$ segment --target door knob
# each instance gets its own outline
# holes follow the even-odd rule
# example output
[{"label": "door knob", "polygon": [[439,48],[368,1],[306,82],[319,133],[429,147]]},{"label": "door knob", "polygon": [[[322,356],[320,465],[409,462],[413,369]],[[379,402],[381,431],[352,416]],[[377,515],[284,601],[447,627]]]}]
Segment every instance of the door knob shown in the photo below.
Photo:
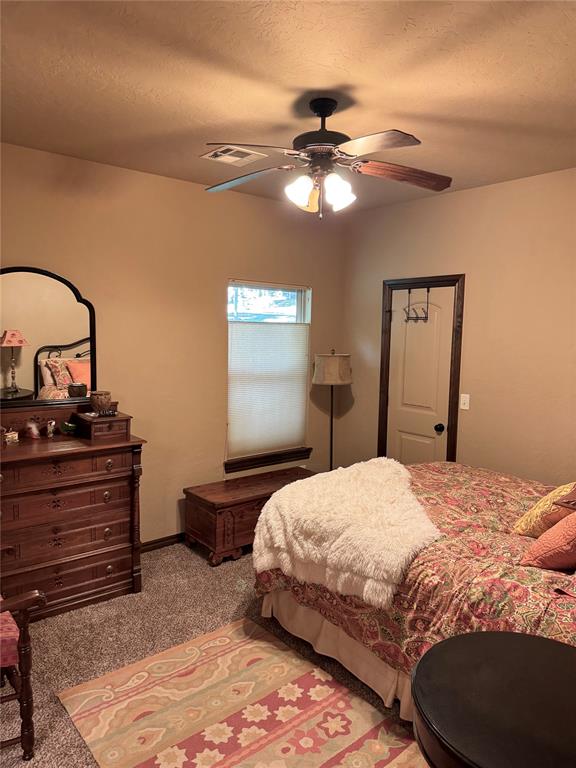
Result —
[{"label": "door knob", "polygon": [[445,429],[445,425],[442,423],[437,423],[434,427],[434,431],[439,435],[443,433]]}]

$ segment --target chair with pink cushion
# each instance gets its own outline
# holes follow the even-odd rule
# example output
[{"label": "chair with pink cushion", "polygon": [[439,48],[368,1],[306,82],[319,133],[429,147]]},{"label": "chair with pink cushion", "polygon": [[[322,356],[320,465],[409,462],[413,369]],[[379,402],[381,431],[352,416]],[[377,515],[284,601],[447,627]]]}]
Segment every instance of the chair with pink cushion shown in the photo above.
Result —
[{"label": "chair with pink cushion", "polygon": [[34,754],[33,700],[31,682],[31,670],[32,656],[29,629],[29,613],[31,609],[46,604],[46,595],[36,590],[0,601],[0,679],[3,687],[7,678],[15,692],[0,697],[0,703],[16,700],[20,703],[21,731],[20,736],[0,741],[1,748],[20,743],[23,748],[23,760],[30,760]]}]

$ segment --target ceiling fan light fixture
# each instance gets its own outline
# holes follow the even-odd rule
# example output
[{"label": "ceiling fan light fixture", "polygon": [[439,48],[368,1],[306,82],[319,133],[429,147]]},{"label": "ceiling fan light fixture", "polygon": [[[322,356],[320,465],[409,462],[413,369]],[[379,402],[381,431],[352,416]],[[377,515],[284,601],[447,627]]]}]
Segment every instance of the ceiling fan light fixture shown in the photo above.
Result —
[{"label": "ceiling fan light fixture", "polygon": [[306,208],[309,206],[310,196],[315,184],[309,175],[304,175],[299,177],[294,181],[285,187],[285,193],[289,200],[297,206],[301,208]]},{"label": "ceiling fan light fixture", "polygon": [[336,100],[328,97],[318,97],[310,101],[310,109],[320,120],[320,129],[313,131],[308,131],[294,138],[292,148],[257,144],[245,144],[241,142],[209,143],[210,147],[218,147],[217,154],[229,149],[241,154],[265,149],[266,154],[279,154],[292,159],[289,163],[261,169],[208,187],[206,191],[215,192],[229,190],[271,173],[279,171],[296,171],[308,168],[303,174],[285,187],[285,193],[289,200],[303,211],[317,213],[322,218],[325,201],[336,212],[348,207],[357,199],[350,184],[335,172],[335,168],[344,168],[347,172],[388,180],[403,182],[428,190],[439,192],[450,187],[453,178],[420,169],[388,162],[364,159],[367,155],[386,150],[414,146],[422,143],[415,136],[396,129],[389,130],[350,139],[349,135],[326,129],[326,119],[333,114],[337,106]]},{"label": "ceiling fan light fixture", "polygon": [[334,213],[347,207],[357,199],[352,190],[351,184],[343,179],[337,173],[333,172],[328,174],[324,180],[324,188],[326,200],[332,207]]}]

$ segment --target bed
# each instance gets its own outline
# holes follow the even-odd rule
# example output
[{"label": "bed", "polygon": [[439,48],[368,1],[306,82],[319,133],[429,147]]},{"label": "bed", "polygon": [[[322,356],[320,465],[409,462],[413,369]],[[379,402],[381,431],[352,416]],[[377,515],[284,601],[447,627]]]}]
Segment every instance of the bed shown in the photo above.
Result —
[{"label": "bed", "polygon": [[454,463],[432,463],[410,466],[413,491],[444,536],[421,551],[412,562],[390,608],[385,610],[370,606],[357,597],[339,595],[318,584],[302,583],[276,569],[256,574],[256,589],[263,598],[262,615],[273,616],[290,632],[312,643],[316,650],[336,658],[380,695],[388,707],[398,697],[401,717],[411,720],[410,672],[429,646],[453,635],[478,631],[514,631],[540,635],[576,645],[576,577],[572,574],[522,566],[517,563],[533,540],[510,532],[517,519],[551,489],[543,484]]}]

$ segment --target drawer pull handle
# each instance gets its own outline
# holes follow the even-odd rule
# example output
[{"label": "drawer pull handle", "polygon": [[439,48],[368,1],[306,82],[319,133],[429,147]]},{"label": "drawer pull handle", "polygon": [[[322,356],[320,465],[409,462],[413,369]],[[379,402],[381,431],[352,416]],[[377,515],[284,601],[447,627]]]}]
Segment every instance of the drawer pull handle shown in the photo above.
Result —
[{"label": "drawer pull handle", "polygon": [[3,554],[9,555],[15,553],[15,547],[13,546],[5,546],[7,547],[2,547],[0,551]]},{"label": "drawer pull handle", "polygon": [[112,534],[112,530],[110,527],[106,527],[104,530],[104,539],[107,540],[111,538]]},{"label": "drawer pull handle", "polygon": [[106,569],[106,576],[108,577],[112,575],[114,571],[114,567],[112,565],[108,565]]},{"label": "drawer pull handle", "polygon": [[63,585],[63,580],[61,576],[56,576],[54,580],[54,583],[56,587],[62,587]]},{"label": "drawer pull handle", "polygon": [[56,526],[52,528],[53,538],[49,542],[49,546],[58,548],[63,546],[63,541],[59,534],[61,533],[61,529]]},{"label": "drawer pull handle", "polygon": [[108,471],[112,470],[112,469],[114,465],[114,460],[110,458],[111,459],[107,459],[105,463],[105,469]]},{"label": "drawer pull handle", "polygon": [[106,490],[103,494],[103,500],[106,504],[107,503],[110,501],[111,497],[111,492],[108,490]]}]

